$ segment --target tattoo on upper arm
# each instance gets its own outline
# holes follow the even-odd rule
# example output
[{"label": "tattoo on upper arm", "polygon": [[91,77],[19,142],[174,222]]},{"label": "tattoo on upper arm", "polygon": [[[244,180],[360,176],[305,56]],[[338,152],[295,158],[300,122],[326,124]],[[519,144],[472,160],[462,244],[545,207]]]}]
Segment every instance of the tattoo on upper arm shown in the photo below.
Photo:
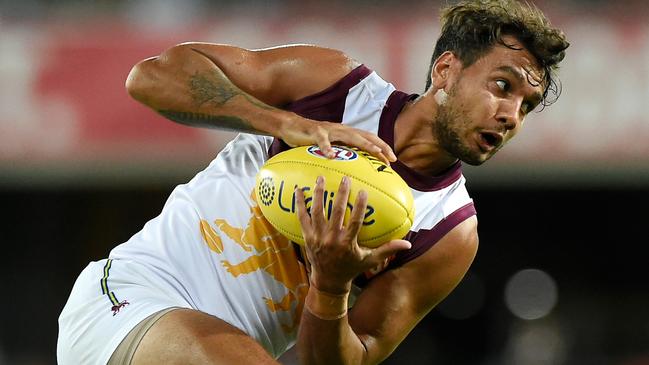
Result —
[{"label": "tattoo on upper arm", "polygon": [[[189,86],[190,95],[197,110],[205,105],[215,108],[206,113],[177,111],[169,110],[158,110],[160,114],[178,123],[246,132],[255,133],[260,132],[253,128],[251,123],[243,117],[234,115],[221,115],[229,112],[219,109],[236,96],[240,96],[254,106],[268,110],[272,110],[274,108],[260,101],[238,88],[220,69],[217,68],[206,72],[196,72],[189,80]],[[206,55],[196,49],[195,51],[210,59]]]},{"label": "tattoo on upper arm", "polygon": [[238,95],[243,96],[247,101],[256,106],[268,110],[274,109],[272,107],[259,101],[253,97],[247,94],[234,85],[220,70],[215,70],[208,74],[195,74],[190,79],[189,85],[192,98],[198,107],[206,103],[211,103],[218,108],[223,105],[233,98]]},{"label": "tattoo on upper arm", "polygon": [[[200,106],[208,102],[213,103],[217,106],[220,106],[224,104],[229,100],[241,92],[228,82],[218,82],[219,75],[219,71],[214,71],[212,77],[207,77],[207,75],[199,74],[193,75],[190,79],[190,88],[192,98],[197,105]],[[213,80],[215,76],[218,80]]]}]

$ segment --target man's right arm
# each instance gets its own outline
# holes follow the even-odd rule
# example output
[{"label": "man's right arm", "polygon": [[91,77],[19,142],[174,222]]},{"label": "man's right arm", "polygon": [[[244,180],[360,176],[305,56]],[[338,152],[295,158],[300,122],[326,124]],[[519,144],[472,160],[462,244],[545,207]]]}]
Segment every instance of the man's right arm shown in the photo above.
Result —
[{"label": "man's right arm", "polygon": [[169,119],[186,125],[223,129],[276,136],[293,146],[316,143],[328,151],[330,142],[339,142],[359,147],[382,158],[395,159],[389,147],[375,135],[345,127],[339,123],[316,122],[281,109],[283,105],[323,90],[342,78],[359,64],[340,51],[313,46],[301,45],[279,47],[260,50],[248,50],[232,46],[206,43],[185,43],[170,48],[158,56],[141,61],[131,71],[125,84],[131,96]]}]

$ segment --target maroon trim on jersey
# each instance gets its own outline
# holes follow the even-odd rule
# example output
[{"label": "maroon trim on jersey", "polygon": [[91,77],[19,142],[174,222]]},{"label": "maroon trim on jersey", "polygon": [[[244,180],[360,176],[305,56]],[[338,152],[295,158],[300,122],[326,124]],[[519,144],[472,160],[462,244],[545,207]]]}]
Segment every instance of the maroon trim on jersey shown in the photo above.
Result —
[{"label": "maroon trim on jersey", "polygon": [[391,163],[391,167],[407,182],[409,186],[416,190],[425,192],[430,191],[434,191],[443,189],[455,183],[462,175],[461,163],[459,161],[450,166],[446,171],[436,176],[430,176],[421,174],[405,165],[399,161]]},{"label": "maroon trim on jersey", "polygon": [[[449,186],[458,180],[462,174],[461,164],[459,161],[452,165],[444,172],[436,176],[430,176],[421,174],[410,168],[398,160],[395,162],[391,163],[391,167],[407,182],[409,186],[418,191],[433,191],[440,190]],[[394,128],[397,117],[407,102],[413,100],[419,96],[416,94],[407,94],[400,91],[394,91],[387,101],[380,119],[379,132],[379,136],[394,149]]]},{"label": "maroon trim on jersey", "polygon": [[345,101],[350,89],[371,74],[372,71],[364,65],[360,65],[340,80],[324,90],[315,94],[311,95],[285,105],[283,109],[292,111],[302,116],[315,120],[335,122],[342,122],[342,117],[344,111]]},{"label": "maroon trim on jersey", "polygon": [[379,123],[378,135],[394,149],[394,128],[397,117],[404,107],[406,103],[417,98],[418,94],[407,94],[401,91],[395,90],[388,98],[382,112]]},{"label": "maroon trim on jersey", "polygon": [[[293,112],[303,117],[315,120],[342,123],[343,116],[346,99],[350,89],[372,73],[372,71],[364,65],[360,65],[340,80],[334,84],[322,91],[290,103],[284,106],[283,109]],[[277,138],[275,138],[269,150],[269,158],[290,148],[285,142]]]},{"label": "maroon trim on jersey", "polygon": [[383,272],[399,267],[420,256],[433,246],[455,227],[468,218],[477,214],[473,201],[458,209],[437,224],[431,229],[422,229],[417,232],[409,232],[405,239],[410,241],[412,245],[411,249],[400,252],[390,257],[386,265],[360,275],[354,279],[353,283],[359,287],[363,288],[376,276]]},{"label": "maroon trim on jersey", "polygon": [[441,239],[454,228],[468,218],[477,214],[473,201],[453,212],[444,219],[438,223],[431,229],[422,229],[417,232],[409,232],[405,239],[410,241],[412,244],[411,250],[400,251],[392,262],[390,266],[400,266],[418,257],[424,253]]}]

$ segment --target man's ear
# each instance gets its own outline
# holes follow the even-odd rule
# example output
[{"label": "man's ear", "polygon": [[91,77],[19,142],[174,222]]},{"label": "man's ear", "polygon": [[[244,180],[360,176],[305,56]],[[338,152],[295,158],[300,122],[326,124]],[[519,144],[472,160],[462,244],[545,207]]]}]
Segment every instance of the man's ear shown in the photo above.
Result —
[{"label": "man's ear", "polygon": [[449,85],[449,81],[454,77],[454,73],[461,62],[452,52],[446,51],[439,56],[431,69],[431,77],[432,83],[431,87],[435,89],[444,89]]}]

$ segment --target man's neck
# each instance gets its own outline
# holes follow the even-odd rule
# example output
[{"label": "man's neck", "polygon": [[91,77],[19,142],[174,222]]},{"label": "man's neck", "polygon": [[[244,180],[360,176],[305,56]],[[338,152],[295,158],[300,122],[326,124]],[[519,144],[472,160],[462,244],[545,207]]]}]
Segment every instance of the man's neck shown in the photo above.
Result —
[{"label": "man's neck", "polygon": [[399,160],[408,167],[423,175],[434,176],[439,174],[446,170],[457,161],[456,157],[450,155],[438,145],[433,132],[434,119],[437,112],[437,105],[432,95],[426,93],[406,105],[398,116],[395,123],[394,136],[394,150]]}]

